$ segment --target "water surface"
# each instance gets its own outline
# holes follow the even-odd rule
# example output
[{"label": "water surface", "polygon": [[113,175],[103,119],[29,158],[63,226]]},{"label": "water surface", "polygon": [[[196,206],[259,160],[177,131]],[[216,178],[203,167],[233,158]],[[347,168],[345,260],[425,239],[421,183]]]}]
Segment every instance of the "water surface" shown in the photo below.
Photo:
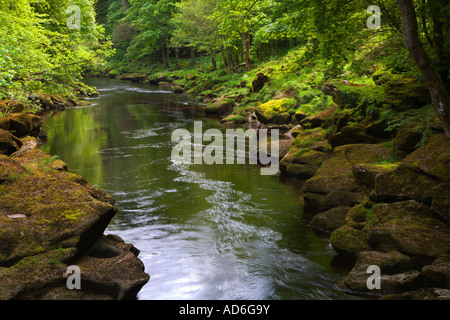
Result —
[{"label": "water surface", "polygon": [[344,276],[330,266],[335,253],[326,238],[319,237],[303,222],[301,182],[274,176],[261,176],[259,167],[250,165],[181,165],[171,161],[171,152],[175,144],[170,140],[174,130],[182,128],[193,132],[194,121],[202,120],[204,129],[220,127],[218,119],[206,119],[198,109],[198,104],[187,95],[178,95],[146,85],[114,80],[95,80],[88,82],[99,89],[101,96],[90,100],[92,105],[68,110],[49,119],[45,125],[48,135],[48,143],[42,147],[44,151],[61,157],[68,165],[70,171],[81,175],[94,185],[114,197],[119,210],[106,232],[116,234],[139,249],[141,258],[151,279],[137,297],[143,300],[183,300],[340,299],[351,298],[337,289],[336,284]]}]

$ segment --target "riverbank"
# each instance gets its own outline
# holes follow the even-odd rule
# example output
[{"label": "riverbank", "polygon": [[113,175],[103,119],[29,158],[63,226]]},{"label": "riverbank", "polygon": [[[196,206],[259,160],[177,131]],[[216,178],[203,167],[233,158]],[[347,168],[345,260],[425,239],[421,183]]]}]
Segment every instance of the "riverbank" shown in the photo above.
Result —
[{"label": "riverbank", "polygon": [[[113,235],[104,236],[104,232],[117,211],[114,199],[104,192],[95,188],[80,176],[68,172],[66,164],[55,156],[50,156],[39,149],[46,137],[46,133],[42,129],[45,116],[16,111],[0,119],[0,299],[5,300],[15,299],[24,300],[88,300],[135,299],[139,291],[150,279],[138,257],[140,251],[132,245],[125,243],[120,237]],[[42,104],[44,111],[52,113],[79,104],[56,97],[42,96]],[[68,268],[72,265],[78,266],[81,271],[81,290],[69,290],[67,284],[72,274]],[[6,106],[17,108],[17,103],[10,103]]]},{"label": "riverbank", "polygon": [[[228,74],[224,71],[208,71],[204,69],[184,71],[171,70],[154,74],[134,74],[110,75],[119,79],[146,83],[172,89],[174,93],[190,93],[205,104],[205,114],[220,117],[223,126],[250,128],[280,128],[288,139],[283,143],[280,172],[304,181],[304,211],[312,217],[310,227],[329,233],[331,245],[339,257],[346,261],[352,270],[340,285],[342,289],[352,294],[365,294],[386,299],[448,299],[450,295],[450,235],[448,198],[450,177],[450,141],[445,136],[424,84],[407,74],[396,74],[381,68],[358,82],[356,78],[346,79],[325,79],[320,66],[305,64],[293,74],[293,68],[288,59],[264,64],[249,73]],[[367,271],[372,264],[380,268],[381,289],[369,289],[367,282],[370,276]],[[284,77],[285,83],[279,86]]]}]

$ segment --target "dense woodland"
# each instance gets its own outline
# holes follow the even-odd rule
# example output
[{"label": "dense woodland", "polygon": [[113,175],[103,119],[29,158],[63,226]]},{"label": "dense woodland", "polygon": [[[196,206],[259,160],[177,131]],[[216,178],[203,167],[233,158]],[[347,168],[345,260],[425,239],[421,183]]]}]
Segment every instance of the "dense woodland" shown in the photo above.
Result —
[{"label": "dense woodland", "polygon": [[[141,0],[13,1],[5,0],[0,2],[0,29],[2,41],[0,45],[0,98],[22,101],[32,110],[39,107],[28,104],[30,95],[39,92],[69,94],[83,85],[79,82],[85,72],[116,75],[138,71],[147,75],[162,70],[199,70],[198,63],[216,80],[223,75],[212,71],[225,71],[238,84],[262,63],[287,56],[289,69],[280,79],[285,79],[284,87],[305,65],[318,67],[314,70],[317,86],[323,85],[329,79],[340,78],[364,83],[371,76],[382,69],[392,74],[408,74],[416,80],[427,83],[447,135],[449,134],[449,102],[448,98],[450,55],[449,19],[450,5],[440,1],[413,1],[373,0],[355,1],[291,0],[287,1],[267,0],[248,1],[240,0]],[[374,5],[381,9],[381,18],[377,21],[377,12],[367,8]],[[304,79],[299,78],[291,85],[295,90]],[[74,5],[79,7],[80,17],[71,9]],[[80,28],[72,28],[75,19],[79,19]]]}]

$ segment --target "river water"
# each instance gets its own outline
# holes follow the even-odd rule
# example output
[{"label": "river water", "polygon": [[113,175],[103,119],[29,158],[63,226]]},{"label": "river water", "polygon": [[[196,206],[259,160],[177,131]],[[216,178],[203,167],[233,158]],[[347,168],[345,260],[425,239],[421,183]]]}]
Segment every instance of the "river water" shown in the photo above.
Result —
[{"label": "river water", "polygon": [[194,121],[203,121],[203,129],[220,128],[219,120],[205,118],[198,109],[198,105],[190,96],[173,94],[169,91],[141,84],[105,79],[86,81],[99,89],[100,97],[90,99],[91,105],[67,110],[50,118],[45,125],[49,141],[41,149],[53,155],[57,155],[68,164],[69,171],[83,176],[92,184],[114,197],[119,210],[106,232],[118,235],[141,250],[140,257],[152,279],[137,296],[141,300],[296,300],[354,299],[336,288],[336,283],[344,278],[345,271],[333,266],[334,253],[327,238],[319,236],[305,224],[302,209],[301,182],[278,176],[263,176],[256,165],[185,165],[174,163],[171,159],[172,148],[177,144],[170,141],[173,131],[181,128],[194,132]]}]

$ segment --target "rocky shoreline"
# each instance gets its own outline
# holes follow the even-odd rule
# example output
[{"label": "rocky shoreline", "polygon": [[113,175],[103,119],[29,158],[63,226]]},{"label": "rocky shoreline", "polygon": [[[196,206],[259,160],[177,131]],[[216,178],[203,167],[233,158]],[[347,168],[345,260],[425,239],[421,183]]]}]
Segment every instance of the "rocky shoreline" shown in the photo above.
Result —
[{"label": "rocky shoreline", "polygon": [[[41,129],[43,117],[34,114],[19,112],[0,118],[0,300],[114,300],[135,299],[139,291],[149,280],[149,275],[145,273],[143,262],[138,258],[139,252],[133,245],[125,243],[119,236],[103,234],[116,212],[115,201],[106,193],[93,187],[84,178],[68,172],[66,164],[60,159],[49,155],[38,149],[46,135]],[[81,290],[70,290],[66,284],[70,276],[68,267],[74,265],[80,268]],[[62,110],[66,107],[73,107],[75,103],[62,101],[59,105],[54,104],[55,100],[45,99],[41,105],[52,110]]]},{"label": "rocky shoreline", "polygon": [[[332,97],[334,105],[320,113],[309,117],[301,112],[293,112],[290,108],[292,101],[288,93],[282,93],[274,100],[251,107],[239,108],[239,103],[230,97],[206,99],[205,115],[220,117],[223,126],[250,128],[274,128],[282,130],[286,139],[281,143],[280,169],[283,174],[303,180],[304,204],[305,212],[312,217],[310,227],[330,234],[330,242],[338,257],[350,267],[351,271],[339,286],[348,293],[393,300],[450,300],[450,140],[444,134],[437,117],[419,117],[394,129],[376,113],[362,119],[355,119],[348,110],[359,110],[368,107],[378,97],[366,96],[367,87],[343,81],[330,81],[321,89],[324,94]],[[377,85],[387,85],[389,95],[384,103],[397,110],[421,109],[430,101],[426,88],[408,79],[389,81],[383,76],[378,75],[373,77]],[[181,93],[186,90],[176,83],[177,79],[123,75],[120,79],[153,84],[173,88],[173,93]],[[369,266],[377,266],[381,272],[379,289],[368,288]],[[250,90],[261,89],[270,78],[259,73]]]}]

